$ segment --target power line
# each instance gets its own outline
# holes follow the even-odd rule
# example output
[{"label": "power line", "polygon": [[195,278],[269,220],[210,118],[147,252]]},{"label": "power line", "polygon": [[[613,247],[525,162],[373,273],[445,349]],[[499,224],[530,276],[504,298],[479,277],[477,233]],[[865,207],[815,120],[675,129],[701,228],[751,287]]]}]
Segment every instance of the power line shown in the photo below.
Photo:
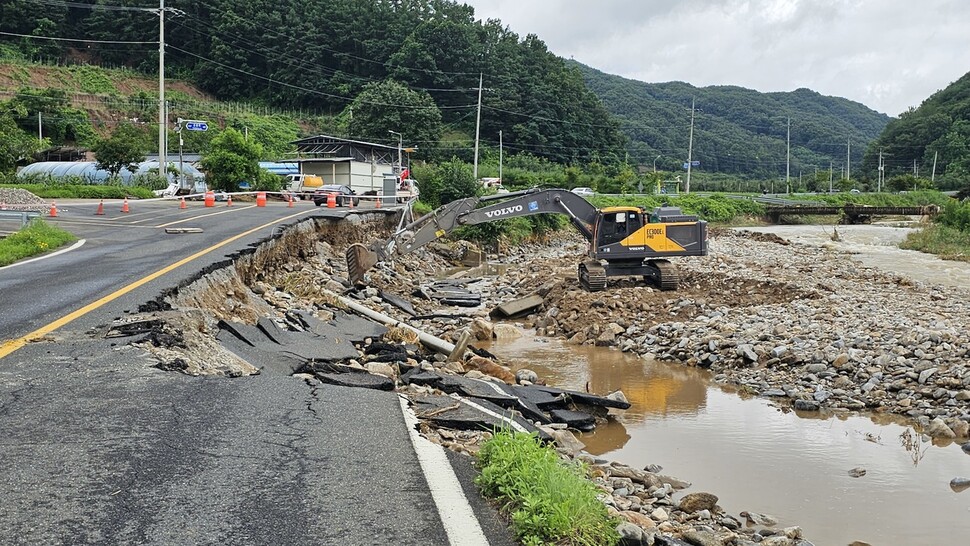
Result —
[{"label": "power line", "polygon": [[0,35],[14,36],[31,39],[39,39],[57,41],[64,41],[90,43],[121,44],[153,44],[157,45],[159,41],[127,41],[105,40],[81,39],[63,38],[38,35],[29,35],[0,31]]},{"label": "power line", "polygon": [[[230,43],[236,48],[260,56],[270,61],[274,61],[284,65],[296,68],[308,73],[314,73],[327,77],[339,76],[356,81],[369,83],[383,81],[379,79],[360,76],[340,70],[312,64],[305,64],[303,60],[280,55],[271,56],[260,50],[241,47],[236,42],[244,43],[256,48],[263,49],[260,44],[218,30],[197,18],[188,16],[183,19],[192,19],[205,30],[188,25],[181,21],[176,23],[180,27],[205,37],[216,38],[215,33],[232,39],[225,43]],[[409,86],[410,89],[431,92],[469,92],[473,88],[428,88],[413,86]]]},{"label": "power line", "polygon": [[148,12],[158,12],[158,7],[147,7],[127,6],[104,4],[89,4],[59,0],[21,0],[29,3],[45,5],[56,7],[110,11],[125,11]]},{"label": "power line", "polygon": [[[388,65],[388,63],[335,50],[318,43],[314,46],[339,56],[379,65],[385,68],[393,67],[411,71],[432,74],[464,75],[471,76],[478,74],[478,72],[451,72],[447,71],[405,67],[397,65]],[[242,18],[234,12],[230,11],[221,10],[202,0],[197,0],[197,3],[206,7],[213,11],[234,17],[238,21],[245,23],[247,26],[259,28],[266,32],[272,33],[279,37],[292,38],[292,35],[287,35],[267,27],[255,25],[249,20]]]},{"label": "power line", "polygon": [[[332,94],[316,90],[306,88],[285,82],[280,81],[270,77],[252,73],[205,57],[182,49],[175,46],[168,45],[167,47],[179,52],[236,72],[283,86],[299,90],[308,93],[345,101],[352,104],[356,99],[344,96]],[[453,106],[419,106],[388,103],[373,101],[359,101],[365,104],[380,106],[385,106],[415,110],[444,109],[461,109],[474,107],[476,104]]]}]

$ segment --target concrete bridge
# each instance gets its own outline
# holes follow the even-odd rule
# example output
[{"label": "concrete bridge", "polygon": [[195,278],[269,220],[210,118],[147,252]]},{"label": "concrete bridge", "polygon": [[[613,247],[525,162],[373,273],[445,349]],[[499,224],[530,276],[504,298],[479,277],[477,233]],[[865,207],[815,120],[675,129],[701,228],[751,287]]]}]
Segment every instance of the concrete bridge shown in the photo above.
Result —
[{"label": "concrete bridge", "polygon": [[820,215],[841,216],[843,223],[852,224],[867,223],[875,216],[931,216],[940,212],[940,208],[936,205],[900,207],[888,206],[866,206],[850,204],[844,205],[826,205],[822,206],[810,205],[794,205],[772,206],[767,207],[766,212],[773,222],[778,222],[782,215]]}]

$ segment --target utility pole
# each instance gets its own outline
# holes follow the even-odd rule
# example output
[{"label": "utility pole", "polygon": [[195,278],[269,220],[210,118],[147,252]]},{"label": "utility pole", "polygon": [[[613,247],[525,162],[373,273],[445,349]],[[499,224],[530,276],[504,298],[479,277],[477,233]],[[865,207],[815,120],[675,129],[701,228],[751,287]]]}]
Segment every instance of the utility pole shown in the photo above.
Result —
[{"label": "utility pole", "polygon": [[786,167],[786,187],[790,194],[790,128],[790,116],[787,119],[787,138]]},{"label": "utility pole", "polygon": [[879,160],[877,182],[877,193],[882,191],[884,171],[883,156],[883,152],[881,147],[880,149],[879,156]]},{"label": "utility pole", "polygon": [[845,171],[846,176],[844,177],[848,180],[851,180],[850,168],[851,162],[851,142],[849,138],[847,138],[847,161]]},{"label": "utility pole", "polygon": [[478,158],[479,142],[480,128],[481,110],[483,75],[480,71],[480,80],[478,88],[478,96],[477,111],[475,135],[473,172],[474,178],[477,184],[478,178]]},{"label": "utility pole", "polygon": [[830,162],[830,167],[829,188],[829,193],[831,194],[833,190],[833,176],[834,172],[833,167],[833,163],[831,159]]},{"label": "utility pole", "polygon": [[914,157],[913,164],[913,171],[914,177],[918,177],[917,165],[917,161]]},{"label": "utility pole", "polygon": [[934,154],[933,167],[932,169],[931,182],[935,184],[935,173],[937,164],[938,152],[937,150]]},{"label": "utility pole", "polygon": [[160,0],[159,15],[160,20],[159,33],[159,176],[167,178],[167,111],[165,97],[164,71],[165,65],[164,57],[165,47],[164,20],[165,8],[165,4],[164,0]]},{"label": "utility pole", "polygon": [[38,137],[39,141],[43,141],[42,126],[42,116],[41,112],[38,111]]},{"label": "utility pole", "polygon": [[689,194],[690,192],[691,171],[692,165],[692,150],[693,132],[694,122],[695,102],[693,97],[692,99],[691,114],[690,122],[689,143],[687,166],[687,173],[685,187],[685,194]]},{"label": "utility pole", "polygon": [[402,155],[403,139],[403,134],[392,130],[387,131],[392,134],[397,135],[399,140],[398,151],[398,169],[397,174],[399,175],[403,173]]},{"label": "utility pole", "polygon": [[502,183],[503,158],[503,131],[499,129],[499,143],[500,147],[499,152],[499,181],[501,185]]}]

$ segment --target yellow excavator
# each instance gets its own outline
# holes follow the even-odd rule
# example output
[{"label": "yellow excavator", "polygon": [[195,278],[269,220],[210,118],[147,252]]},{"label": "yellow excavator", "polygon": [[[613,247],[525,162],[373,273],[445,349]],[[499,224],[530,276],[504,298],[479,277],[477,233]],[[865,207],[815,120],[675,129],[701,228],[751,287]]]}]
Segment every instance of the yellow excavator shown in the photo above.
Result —
[{"label": "yellow excavator", "polygon": [[386,241],[376,241],[368,247],[357,243],[347,248],[346,255],[350,282],[360,285],[364,276],[376,263],[409,253],[463,225],[472,225],[510,218],[550,213],[567,215],[572,223],[589,242],[588,258],[578,265],[578,274],[581,285],[590,292],[606,289],[608,276],[642,276],[664,290],[676,290],[680,281],[677,268],[665,258],[680,256],[707,256],[707,223],[695,216],[683,214],[679,208],[663,206],[648,212],[638,207],[620,206],[598,209],[582,197],[566,190],[534,188],[517,192],[456,200],[431,212],[400,229]]}]

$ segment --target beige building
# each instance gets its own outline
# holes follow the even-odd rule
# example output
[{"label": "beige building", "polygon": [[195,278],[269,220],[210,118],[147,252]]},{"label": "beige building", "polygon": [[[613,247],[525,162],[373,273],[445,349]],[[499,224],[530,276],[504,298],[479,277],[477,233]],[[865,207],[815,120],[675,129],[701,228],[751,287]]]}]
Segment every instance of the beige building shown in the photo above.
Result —
[{"label": "beige building", "polygon": [[399,151],[397,147],[346,139],[325,135],[320,135],[293,141],[297,148],[298,159],[293,160],[299,165],[300,173],[321,176],[326,184],[341,184],[349,186],[361,195],[382,190],[384,177],[398,174],[397,161]]}]

